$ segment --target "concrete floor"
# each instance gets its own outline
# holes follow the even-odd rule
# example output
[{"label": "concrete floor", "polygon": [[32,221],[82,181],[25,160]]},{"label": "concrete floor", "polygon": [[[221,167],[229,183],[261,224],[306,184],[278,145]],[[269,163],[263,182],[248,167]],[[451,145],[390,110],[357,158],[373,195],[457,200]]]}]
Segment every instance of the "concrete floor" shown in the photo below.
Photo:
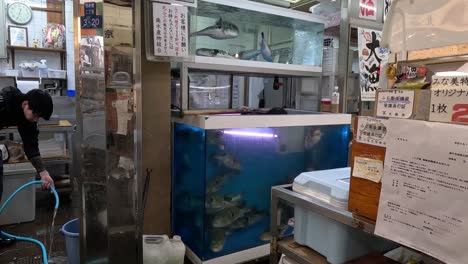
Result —
[{"label": "concrete floor", "polygon": [[[42,242],[46,245],[46,249],[49,250],[49,240],[53,210],[54,200],[52,194],[41,192],[37,193],[36,212],[36,220],[33,222],[1,227],[1,230],[14,235],[29,237],[36,239]],[[54,240],[50,263],[59,264],[67,264],[65,241],[64,237],[59,230],[65,223],[74,218],[72,211],[73,206],[69,195],[60,195],[60,208],[57,214],[54,227],[52,231],[54,236]],[[17,242],[9,248],[0,249],[0,264],[43,264],[40,248],[36,245],[28,242]],[[269,264],[268,258],[263,258],[246,264]],[[192,264],[187,259],[185,264]]]},{"label": "concrete floor", "polygon": [[[36,220],[33,222],[1,227],[3,231],[15,235],[29,237],[36,239],[42,242],[46,245],[47,250],[49,250],[49,244],[54,201],[52,194],[44,193],[37,193],[38,198],[36,204]],[[66,263],[65,241],[64,237],[59,231],[64,224],[73,218],[72,213],[71,201],[68,195],[60,195],[60,205],[52,232],[53,232],[54,238],[51,260],[55,260],[55,263]],[[42,260],[41,251],[37,245],[29,242],[17,242],[10,247],[6,248],[0,250],[0,263],[9,264],[42,264]]]}]

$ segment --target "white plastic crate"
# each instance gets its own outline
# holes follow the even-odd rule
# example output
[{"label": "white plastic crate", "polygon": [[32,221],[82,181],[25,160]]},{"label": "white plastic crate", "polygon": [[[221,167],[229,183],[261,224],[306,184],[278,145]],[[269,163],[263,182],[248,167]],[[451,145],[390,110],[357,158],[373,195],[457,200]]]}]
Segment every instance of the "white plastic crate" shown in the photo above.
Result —
[{"label": "white plastic crate", "polygon": [[[9,203],[0,216],[0,225],[6,225],[27,222],[35,221],[35,213],[36,205],[35,196],[36,186],[30,186],[18,193]],[[32,165],[29,163],[19,163],[17,164],[5,164],[4,167],[3,192],[1,202],[2,205],[8,197],[18,188],[27,183],[35,180],[36,172]]]},{"label": "white plastic crate", "polygon": [[33,69],[35,70],[27,69],[21,69],[21,73],[22,77],[39,77],[39,72],[38,68]]},{"label": "white plastic crate", "polygon": [[18,77],[20,72],[18,71],[20,70],[9,69],[7,70],[5,70],[5,76],[7,76]]},{"label": "white plastic crate", "polygon": [[48,76],[49,78],[60,79],[66,79],[66,71],[64,70],[56,70],[48,69]]},{"label": "white plastic crate", "polygon": [[[332,264],[340,264],[372,252],[385,252],[393,248],[393,244],[389,242],[343,224],[300,206],[295,206],[294,216],[295,214],[294,238],[297,243],[311,248],[327,258],[327,261]],[[331,170],[317,171],[303,173],[296,178],[293,184],[293,190],[300,193],[313,197],[343,209],[347,208],[349,189],[349,180],[351,172],[350,168],[343,168]]]}]

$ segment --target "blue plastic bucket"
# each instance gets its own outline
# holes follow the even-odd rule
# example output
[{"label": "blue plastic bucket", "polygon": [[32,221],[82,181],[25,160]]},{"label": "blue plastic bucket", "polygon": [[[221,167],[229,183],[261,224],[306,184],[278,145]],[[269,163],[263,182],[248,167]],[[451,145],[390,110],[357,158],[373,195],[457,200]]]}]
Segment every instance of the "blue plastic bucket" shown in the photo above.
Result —
[{"label": "blue plastic bucket", "polygon": [[80,264],[80,252],[79,248],[80,244],[79,237],[79,229],[80,231],[79,219],[74,219],[70,221],[63,225],[62,229],[60,230],[63,235],[65,236],[66,250],[69,264]]}]

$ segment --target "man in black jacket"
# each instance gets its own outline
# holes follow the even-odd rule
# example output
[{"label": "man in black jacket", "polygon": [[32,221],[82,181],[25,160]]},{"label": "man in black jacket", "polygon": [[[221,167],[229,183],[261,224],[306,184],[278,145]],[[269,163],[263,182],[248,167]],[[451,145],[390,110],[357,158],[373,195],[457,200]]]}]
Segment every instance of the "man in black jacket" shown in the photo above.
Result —
[{"label": "man in black jacket", "polygon": [[[23,142],[23,147],[26,155],[40,176],[43,182],[43,188],[49,188],[54,182],[45,168],[41,158],[38,146],[38,138],[39,132],[37,126],[37,121],[42,118],[48,121],[53,111],[53,104],[51,96],[47,92],[37,89],[32,90],[25,94],[16,88],[12,87],[7,87],[0,90],[0,129],[8,127],[12,127],[16,126]],[[0,158],[0,201],[2,196],[3,186],[3,159]],[[0,247],[12,244],[14,240],[0,235]]]}]

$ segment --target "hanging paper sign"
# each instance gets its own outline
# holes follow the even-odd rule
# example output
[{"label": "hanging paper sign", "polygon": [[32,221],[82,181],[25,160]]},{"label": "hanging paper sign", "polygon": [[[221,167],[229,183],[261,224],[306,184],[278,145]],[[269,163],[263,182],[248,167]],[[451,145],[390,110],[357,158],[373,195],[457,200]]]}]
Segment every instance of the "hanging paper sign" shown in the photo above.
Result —
[{"label": "hanging paper sign", "polygon": [[457,125],[411,120],[389,119],[389,134],[384,165],[384,169],[375,234],[430,255],[438,259],[443,263],[449,263],[456,264],[467,263],[468,255],[466,244],[466,234],[468,234],[468,213],[466,206],[468,195],[468,126]]},{"label": "hanging paper sign", "polygon": [[360,0],[359,9],[359,18],[367,19],[372,20],[376,20],[377,17],[376,13],[377,14],[376,0]]},{"label": "hanging paper sign", "polygon": [[183,57],[188,55],[188,14],[186,6],[164,4],[160,3],[153,3],[153,18],[154,52],[155,57],[156,56]]},{"label": "hanging paper sign", "polygon": [[433,76],[431,91],[431,104],[429,121],[441,122],[468,123],[468,76],[452,76],[454,77]]},{"label": "hanging paper sign", "polygon": [[392,4],[392,0],[383,0],[384,2],[384,15],[383,19],[384,23],[390,10],[391,4]]},{"label": "hanging paper sign", "polygon": [[360,71],[360,78],[361,100],[364,101],[375,101],[375,95],[376,91],[379,87],[380,76],[381,72],[381,67],[387,63],[389,54],[388,49],[380,47],[381,33],[382,32],[370,29],[358,28],[358,47]]},{"label": "hanging paper sign", "polygon": [[381,91],[378,93],[377,110],[376,117],[383,117],[400,118],[407,119],[411,117],[413,113],[414,99],[414,91],[410,90],[388,90],[386,91]]},{"label": "hanging paper sign", "polygon": [[184,5],[186,6],[197,7],[197,0],[156,0],[159,2],[174,4]]}]

